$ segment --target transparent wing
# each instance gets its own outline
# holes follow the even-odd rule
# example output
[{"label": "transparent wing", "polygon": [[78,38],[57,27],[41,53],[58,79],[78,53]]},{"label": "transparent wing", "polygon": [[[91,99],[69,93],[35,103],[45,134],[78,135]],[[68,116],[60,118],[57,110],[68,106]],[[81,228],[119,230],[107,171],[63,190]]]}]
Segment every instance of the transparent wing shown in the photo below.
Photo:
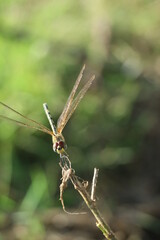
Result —
[{"label": "transparent wing", "polygon": [[70,94],[68,99],[60,116],[57,123],[57,132],[62,132],[63,129],[66,124],[66,119],[68,115],[68,113],[70,110],[73,100],[74,97],[80,82],[82,78],[85,67],[85,65],[84,65],[81,70],[76,81]]},{"label": "transparent wing", "polygon": [[29,124],[18,121],[7,117],[2,115],[0,115],[0,118],[4,119],[8,121],[10,121],[17,124],[18,125],[29,128],[35,129],[46,133],[50,135],[54,135],[53,134],[50,130],[46,130],[44,127],[44,129],[34,126],[29,125]]},{"label": "transparent wing", "polygon": [[68,112],[67,111],[67,115],[64,123],[62,128],[60,129],[59,133],[61,133],[66,124],[72,115],[73,113],[76,109],[81,100],[84,96],[87,91],[91,85],[94,79],[95,79],[95,75],[93,75],[84,86],[78,94],[77,96],[72,103],[72,104]]},{"label": "transparent wing", "polygon": [[14,109],[7,105],[2,102],[0,102],[0,104],[6,108],[22,117],[30,122],[34,123],[35,125],[36,126],[29,125],[31,124],[21,122],[7,117],[2,115],[0,115],[0,119],[1,118],[14,122],[19,125],[30,128],[33,128],[39,130],[48,134],[53,135],[52,131],[43,125],[37,122],[36,121],[29,118],[20,113]]}]

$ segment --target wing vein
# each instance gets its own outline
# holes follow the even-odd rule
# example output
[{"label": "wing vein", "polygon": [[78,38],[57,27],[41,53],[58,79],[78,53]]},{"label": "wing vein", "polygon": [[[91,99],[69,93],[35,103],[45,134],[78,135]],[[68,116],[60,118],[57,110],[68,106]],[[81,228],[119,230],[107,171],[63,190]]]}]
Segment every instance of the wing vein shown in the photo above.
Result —
[{"label": "wing vein", "polygon": [[95,75],[93,75],[84,86],[78,94],[72,103],[72,105],[69,110],[67,114],[67,116],[63,125],[62,131],[63,129],[72,115],[76,109],[78,105],[84,96],[87,91],[91,85],[94,79],[95,79]]},{"label": "wing vein", "polygon": [[10,120],[11,121],[15,122],[20,125],[20,123],[22,127],[23,126],[33,128],[49,134],[52,135],[53,135],[50,129],[49,129],[43,125],[34,120],[31,119],[25,116],[14,109],[7,105],[2,102],[0,102],[0,104],[6,108],[22,117],[27,120],[35,124],[36,125],[38,126],[32,126],[26,123],[23,123],[19,121],[6,117],[2,115],[0,115],[1,118]]},{"label": "wing vein", "polygon": [[2,118],[9,121],[16,123],[16,124],[21,126],[30,128],[38,130],[46,133],[50,135],[53,135],[52,132],[47,130],[48,129],[44,129],[34,126],[32,126],[26,123],[24,123],[20,121],[18,121],[14,119],[1,115],[0,114],[0,118]]},{"label": "wing vein", "polygon": [[80,82],[83,76],[83,73],[85,69],[85,65],[84,65],[81,70],[76,81],[70,94],[67,101],[61,114],[58,120],[57,125],[57,130],[58,132],[62,132],[63,129],[66,124],[65,123],[68,113],[70,110],[74,97]]}]

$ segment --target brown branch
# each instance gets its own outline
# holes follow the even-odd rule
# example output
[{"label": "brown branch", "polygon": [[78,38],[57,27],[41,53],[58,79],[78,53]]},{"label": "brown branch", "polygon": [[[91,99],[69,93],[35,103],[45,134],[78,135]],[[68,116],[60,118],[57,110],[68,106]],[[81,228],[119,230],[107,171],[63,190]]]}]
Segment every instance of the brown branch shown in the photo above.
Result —
[{"label": "brown branch", "polygon": [[116,236],[114,234],[108,225],[104,220],[101,215],[96,205],[96,202],[95,191],[98,175],[98,169],[94,170],[94,174],[92,184],[92,188],[93,194],[90,195],[86,189],[87,183],[86,185],[86,181],[82,181],[82,179],[77,176],[76,177],[75,170],[74,170],[69,167],[71,167],[71,163],[68,157],[69,156],[62,156],[64,157],[60,159],[60,165],[62,169],[62,182],[60,186],[60,199],[62,203],[63,208],[66,212],[64,205],[63,198],[63,192],[68,180],[70,179],[74,187],[79,193],[81,195],[87,206],[90,210],[94,216],[97,222],[96,221],[96,226],[100,229],[107,240],[117,240]]}]

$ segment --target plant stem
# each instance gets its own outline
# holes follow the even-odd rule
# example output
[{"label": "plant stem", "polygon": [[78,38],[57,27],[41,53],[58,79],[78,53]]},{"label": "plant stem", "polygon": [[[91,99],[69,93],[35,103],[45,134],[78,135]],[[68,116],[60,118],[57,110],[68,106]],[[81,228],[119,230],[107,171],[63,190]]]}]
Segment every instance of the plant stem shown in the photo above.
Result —
[{"label": "plant stem", "polygon": [[80,182],[78,177],[74,174],[76,173],[74,171],[69,177],[71,181],[74,186],[75,189],[77,190],[84,200],[86,204],[94,216],[97,222],[96,224],[99,229],[100,229],[107,240],[117,240],[116,236],[114,234],[108,225],[109,224],[106,224],[97,208],[96,203],[96,201],[93,201],[90,196],[83,184],[83,183]]}]

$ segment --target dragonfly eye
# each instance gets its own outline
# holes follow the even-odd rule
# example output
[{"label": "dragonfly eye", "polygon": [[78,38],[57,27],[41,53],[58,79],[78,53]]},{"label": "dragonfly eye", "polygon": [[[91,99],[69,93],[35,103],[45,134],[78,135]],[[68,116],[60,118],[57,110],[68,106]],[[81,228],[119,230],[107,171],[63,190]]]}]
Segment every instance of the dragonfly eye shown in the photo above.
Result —
[{"label": "dragonfly eye", "polygon": [[60,149],[65,148],[65,145],[63,141],[60,141],[56,143],[56,150],[62,150]]}]

